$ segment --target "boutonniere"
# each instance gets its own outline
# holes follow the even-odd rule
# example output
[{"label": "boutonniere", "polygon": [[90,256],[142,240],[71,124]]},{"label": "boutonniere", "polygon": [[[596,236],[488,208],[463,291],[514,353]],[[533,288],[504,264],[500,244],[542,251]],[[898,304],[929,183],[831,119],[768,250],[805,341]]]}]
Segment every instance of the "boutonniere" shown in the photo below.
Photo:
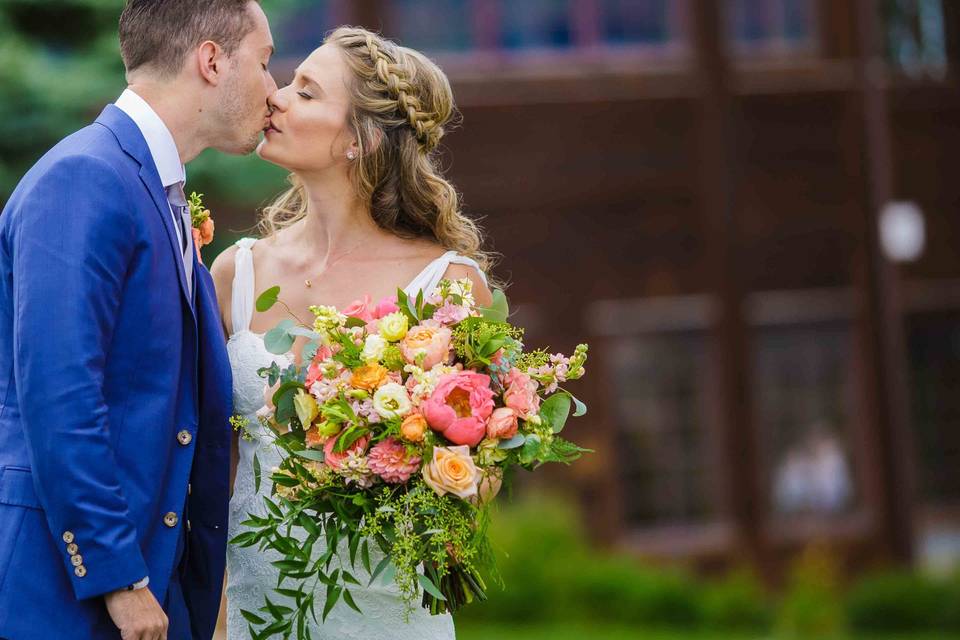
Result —
[{"label": "boutonniere", "polygon": [[201,247],[211,243],[214,237],[214,221],[209,210],[204,207],[201,199],[203,195],[192,191],[189,197],[188,203],[191,217],[192,231],[195,246],[199,260]]}]

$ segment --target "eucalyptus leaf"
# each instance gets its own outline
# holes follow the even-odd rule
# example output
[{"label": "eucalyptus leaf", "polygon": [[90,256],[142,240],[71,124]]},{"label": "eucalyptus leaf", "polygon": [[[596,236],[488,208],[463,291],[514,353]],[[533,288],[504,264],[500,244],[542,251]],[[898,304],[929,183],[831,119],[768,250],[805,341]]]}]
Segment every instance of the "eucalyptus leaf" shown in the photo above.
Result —
[{"label": "eucalyptus leaf", "polygon": [[264,344],[267,351],[274,354],[281,355],[288,353],[293,345],[294,341],[294,336],[289,332],[295,325],[294,321],[290,319],[283,319],[275,327],[267,332],[264,336]]},{"label": "eucalyptus leaf", "polygon": [[278,300],[280,290],[280,286],[274,286],[263,292],[257,299],[255,305],[257,311],[262,313],[268,311]]},{"label": "eucalyptus leaf", "polygon": [[497,322],[506,322],[509,315],[509,307],[507,299],[503,291],[499,289],[495,289],[492,293],[492,301],[489,307],[480,309],[483,318]]},{"label": "eucalyptus leaf", "polygon": [[498,448],[506,450],[513,449],[519,447],[523,445],[526,439],[525,435],[519,433],[507,440],[503,440],[498,443]]},{"label": "eucalyptus leaf", "polygon": [[551,396],[541,404],[540,416],[551,428],[554,433],[560,433],[563,429],[570,412],[572,401],[572,396],[568,393],[562,391]]}]

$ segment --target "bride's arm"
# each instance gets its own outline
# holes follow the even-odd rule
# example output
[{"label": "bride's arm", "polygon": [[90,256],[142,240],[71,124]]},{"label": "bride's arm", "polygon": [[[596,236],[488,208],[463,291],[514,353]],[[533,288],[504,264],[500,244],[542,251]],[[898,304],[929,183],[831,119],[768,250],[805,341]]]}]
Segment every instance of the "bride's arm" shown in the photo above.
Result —
[{"label": "bride's arm", "polygon": [[[232,245],[217,256],[211,268],[211,273],[215,286],[222,325],[226,336],[230,335],[227,319],[231,308],[231,302],[232,285],[234,274],[235,256],[237,249],[236,245]],[[234,430],[231,436],[230,477],[230,491],[232,496],[239,455],[239,434]]]},{"label": "bride's arm", "polygon": [[447,269],[443,277],[449,280],[468,278],[473,284],[473,293],[476,303],[482,307],[488,307],[492,302],[492,293],[477,270],[471,266],[456,264],[451,264]]}]

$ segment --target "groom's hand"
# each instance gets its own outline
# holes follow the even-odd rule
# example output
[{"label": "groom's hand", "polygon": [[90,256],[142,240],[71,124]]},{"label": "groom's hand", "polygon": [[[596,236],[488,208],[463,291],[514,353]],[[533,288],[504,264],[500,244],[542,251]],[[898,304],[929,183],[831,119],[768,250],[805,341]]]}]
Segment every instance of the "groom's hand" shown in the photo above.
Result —
[{"label": "groom's hand", "polygon": [[120,631],[122,640],[166,640],[168,628],[168,618],[152,592],[147,587],[130,591],[126,590],[112,592],[104,596],[108,612],[111,618]]}]

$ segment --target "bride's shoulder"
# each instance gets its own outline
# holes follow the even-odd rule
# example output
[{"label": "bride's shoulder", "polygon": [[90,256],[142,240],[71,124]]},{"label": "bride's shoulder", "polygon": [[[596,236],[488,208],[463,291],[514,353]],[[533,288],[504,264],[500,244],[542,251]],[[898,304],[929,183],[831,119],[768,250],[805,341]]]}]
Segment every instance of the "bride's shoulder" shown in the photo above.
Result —
[{"label": "bride's shoulder", "polygon": [[485,279],[476,267],[469,265],[454,263],[449,263],[443,277],[449,280],[454,280],[466,278],[472,282],[474,298],[480,306],[487,307],[492,304],[492,293],[489,288]]},{"label": "bride's shoulder", "polygon": [[236,255],[238,248],[237,244],[233,244],[219,254],[214,260],[210,270],[215,286],[218,291],[227,290],[223,287],[228,287],[232,281],[234,276]]}]

